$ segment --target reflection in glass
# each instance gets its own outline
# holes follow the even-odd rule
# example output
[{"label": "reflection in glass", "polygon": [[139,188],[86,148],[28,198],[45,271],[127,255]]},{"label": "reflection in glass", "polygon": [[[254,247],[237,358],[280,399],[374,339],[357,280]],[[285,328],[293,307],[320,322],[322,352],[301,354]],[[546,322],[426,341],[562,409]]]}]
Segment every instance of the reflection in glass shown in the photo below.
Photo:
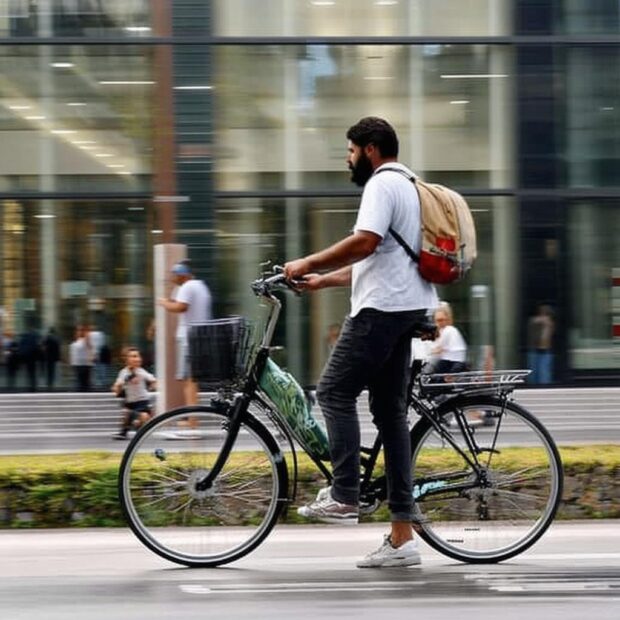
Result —
[{"label": "reflection in glass", "polygon": [[613,48],[594,49],[590,48],[570,48],[567,53],[567,70],[566,75],[567,89],[566,108],[568,163],[569,182],[571,186],[583,187],[604,186],[617,186],[620,160],[620,83],[618,76],[620,69],[620,50]]},{"label": "reflection in glass", "polygon": [[151,32],[150,0],[51,0],[47,2],[34,2],[27,0],[4,0],[5,9],[0,16],[0,37],[64,36],[79,37],[116,36],[137,37],[149,36]]},{"label": "reflection in glass", "polygon": [[560,5],[562,13],[562,23],[566,33],[573,34],[617,34],[620,29],[620,6],[616,1],[600,0],[564,0]]},{"label": "reflection in glass", "polygon": [[571,283],[571,305],[570,348],[572,368],[583,369],[619,368],[620,364],[620,259],[620,248],[617,241],[620,230],[619,204],[614,202],[572,204],[569,214],[569,248]]},{"label": "reflection in glass", "polygon": [[[32,324],[43,334],[54,326],[64,346],[70,344],[77,325],[93,325],[105,333],[114,356],[114,365],[119,364],[121,347],[131,344],[142,347],[147,354],[152,345],[147,336],[147,329],[152,317],[152,244],[157,241],[153,234],[153,213],[149,204],[140,202],[73,202],[47,201],[29,202],[5,200],[0,203],[0,255],[2,267],[0,271],[0,319],[2,332],[18,335]],[[63,378],[64,387],[71,387],[69,375]],[[63,362],[67,359],[63,348]]]},{"label": "reflection in glass", "polygon": [[439,35],[478,36],[507,34],[510,14],[510,4],[502,0],[473,0],[457,3],[451,0],[330,0],[221,0],[215,0],[215,34],[225,36],[400,36],[410,35],[427,36]]},{"label": "reflection in glass", "polygon": [[360,118],[371,114],[385,117],[395,126],[400,138],[402,159],[428,178],[458,186],[506,187],[512,184],[511,110],[512,62],[509,50],[492,46],[450,45],[424,46],[342,46],[310,45],[305,47],[221,46],[215,52],[217,108],[216,113],[217,141],[216,180],[219,190],[324,188],[349,188],[345,162],[346,130]]},{"label": "reflection in glass", "polygon": [[153,98],[156,88],[150,47],[125,46],[116,48],[93,46],[0,46],[0,56],[4,77],[0,85],[0,157],[4,164],[0,172],[0,186],[3,190],[88,191],[99,190],[120,191],[139,190],[149,186],[152,163]]}]

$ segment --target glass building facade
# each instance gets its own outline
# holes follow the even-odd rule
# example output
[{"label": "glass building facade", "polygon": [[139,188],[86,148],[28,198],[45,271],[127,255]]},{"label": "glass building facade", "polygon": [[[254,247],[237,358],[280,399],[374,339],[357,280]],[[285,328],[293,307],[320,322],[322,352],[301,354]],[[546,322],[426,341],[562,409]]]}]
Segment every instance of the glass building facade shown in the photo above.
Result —
[{"label": "glass building facade", "polygon": [[[218,314],[256,314],[257,306],[248,286],[266,260],[278,263],[325,247],[350,232],[360,197],[345,166],[347,128],[365,115],[385,116],[398,130],[402,160],[426,180],[449,184],[468,198],[478,229],[479,259],[466,281],[441,290],[469,344],[471,364],[478,367],[492,350],[496,367],[521,367],[527,364],[529,319],[540,303],[551,305],[555,319],[553,382],[559,384],[614,383],[620,371],[620,251],[614,241],[620,222],[620,184],[617,178],[620,145],[620,4],[599,0],[341,0],[0,0],[0,317],[5,343],[33,325],[42,332],[53,326],[61,337],[63,362],[77,324],[93,325],[105,332],[117,363],[120,349],[131,342],[149,350],[153,303],[153,245],[165,242],[186,243],[197,273],[213,289]],[[309,384],[315,383],[328,352],[328,327],[341,322],[348,309],[348,291],[332,289],[304,298],[288,297],[277,343],[284,345],[280,360]],[[72,388],[67,366],[60,386]]]}]

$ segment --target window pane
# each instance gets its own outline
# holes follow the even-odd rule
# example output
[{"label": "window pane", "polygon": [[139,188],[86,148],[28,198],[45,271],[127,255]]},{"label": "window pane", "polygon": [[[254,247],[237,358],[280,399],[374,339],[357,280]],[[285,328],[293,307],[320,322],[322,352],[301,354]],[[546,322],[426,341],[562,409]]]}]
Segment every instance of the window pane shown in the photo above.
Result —
[{"label": "window pane", "polygon": [[396,46],[340,46],[316,45],[303,47],[223,46],[215,51],[216,141],[217,145],[216,180],[218,189],[277,188],[350,188],[345,164],[346,130],[360,118],[372,114],[388,118],[399,133],[402,160],[429,179],[448,181],[462,187],[504,187],[512,185],[511,107],[512,65],[510,51],[500,47],[460,45]]},{"label": "window pane", "polygon": [[620,29],[620,6],[616,0],[564,0],[561,4],[564,28],[567,33],[574,34],[616,34]]},{"label": "window pane", "polygon": [[[152,363],[152,342],[148,340],[146,330],[153,315],[152,286],[152,245],[158,241],[152,232],[153,213],[149,204],[141,202],[27,201],[3,200],[0,204],[1,231],[0,236],[0,317],[2,333],[17,336],[31,325],[44,334],[51,326],[56,329],[62,344],[63,375],[59,387],[75,388],[70,368],[66,367],[67,349],[78,325],[92,325],[104,332],[113,354],[114,366],[119,367],[121,347],[131,344],[142,347],[147,363]],[[20,387],[25,385],[26,377],[18,376]]]},{"label": "window pane", "polygon": [[500,35],[508,32],[510,11],[510,4],[502,0],[471,0],[459,3],[449,0],[421,0],[414,2],[407,0],[260,0],[215,0],[215,34],[227,36],[390,36],[418,35],[422,36],[443,35],[471,36],[476,35]]},{"label": "window pane", "polygon": [[570,186],[618,186],[618,169],[620,165],[620,82],[618,78],[620,70],[620,50],[612,48],[595,49],[581,48],[568,49],[566,78],[567,82],[567,126],[568,170]]},{"label": "window pane", "polygon": [[0,83],[0,158],[3,163],[0,173],[0,187],[3,191],[20,190],[67,191],[96,190],[125,191],[143,189],[150,185],[153,126],[153,102],[158,88],[151,47],[121,46],[115,48],[94,46],[1,46],[0,63],[4,80]]},{"label": "window pane", "polygon": [[4,0],[0,4],[0,37],[64,36],[79,37],[117,36],[138,37],[151,35],[150,0],[114,0],[98,1],[52,0],[48,2],[33,2],[29,0]]},{"label": "window pane", "polygon": [[569,272],[571,276],[571,304],[572,314],[569,334],[572,364],[574,369],[617,369],[620,365],[620,247],[617,242],[620,231],[620,202],[579,203],[571,206],[569,218]]}]

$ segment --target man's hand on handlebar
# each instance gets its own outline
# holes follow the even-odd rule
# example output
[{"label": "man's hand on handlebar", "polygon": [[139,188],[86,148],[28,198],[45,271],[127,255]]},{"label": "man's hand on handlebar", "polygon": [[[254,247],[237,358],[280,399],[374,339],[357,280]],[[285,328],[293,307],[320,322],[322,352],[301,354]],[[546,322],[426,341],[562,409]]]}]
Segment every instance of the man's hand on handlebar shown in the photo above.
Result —
[{"label": "man's hand on handlebar", "polygon": [[308,262],[305,258],[302,258],[291,261],[284,264],[284,274],[286,278],[290,281],[300,279],[304,276],[307,275],[310,270]]},{"label": "man's hand on handlebar", "polygon": [[304,276],[290,281],[296,290],[300,292],[305,291],[314,291],[323,288],[323,276],[319,274],[313,273],[311,274],[307,274]]},{"label": "man's hand on handlebar", "polygon": [[314,273],[308,273],[309,267],[308,262],[305,258],[301,258],[285,263],[284,268],[284,275],[296,291],[312,291],[321,288],[321,275]]}]

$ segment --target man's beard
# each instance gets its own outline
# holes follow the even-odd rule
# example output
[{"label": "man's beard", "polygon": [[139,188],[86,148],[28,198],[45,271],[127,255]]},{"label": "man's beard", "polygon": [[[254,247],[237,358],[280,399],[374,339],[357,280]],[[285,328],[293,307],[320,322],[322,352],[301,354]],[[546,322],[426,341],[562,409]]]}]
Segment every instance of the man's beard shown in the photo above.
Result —
[{"label": "man's beard", "polygon": [[351,171],[351,181],[358,186],[363,187],[373,174],[373,168],[371,163],[367,156],[362,152],[355,166],[350,164],[349,167]]}]

